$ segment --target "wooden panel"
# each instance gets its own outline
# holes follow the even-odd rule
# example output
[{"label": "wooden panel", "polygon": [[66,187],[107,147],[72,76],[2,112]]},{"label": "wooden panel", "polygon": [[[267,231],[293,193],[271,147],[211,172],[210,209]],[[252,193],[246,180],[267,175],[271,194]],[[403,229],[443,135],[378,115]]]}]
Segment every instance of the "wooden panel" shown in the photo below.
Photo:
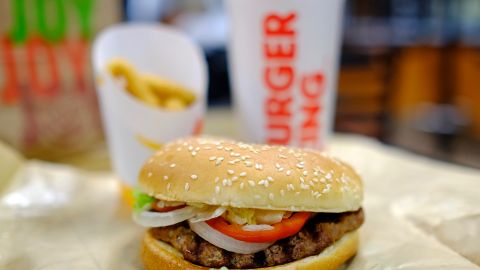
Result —
[{"label": "wooden panel", "polygon": [[427,47],[414,47],[410,48],[405,48],[400,51],[395,60],[392,78],[393,83],[392,87],[391,104],[392,113],[399,118],[408,118],[412,116],[412,112],[420,103],[435,103],[439,100],[438,90],[440,87],[439,75],[440,53],[439,48]]},{"label": "wooden panel", "polygon": [[480,54],[478,50],[473,48],[460,48],[456,51],[454,63],[455,88],[456,92],[455,103],[458,107],[470,120],[470,128],[471,134],[475,137],[480,138]]}]

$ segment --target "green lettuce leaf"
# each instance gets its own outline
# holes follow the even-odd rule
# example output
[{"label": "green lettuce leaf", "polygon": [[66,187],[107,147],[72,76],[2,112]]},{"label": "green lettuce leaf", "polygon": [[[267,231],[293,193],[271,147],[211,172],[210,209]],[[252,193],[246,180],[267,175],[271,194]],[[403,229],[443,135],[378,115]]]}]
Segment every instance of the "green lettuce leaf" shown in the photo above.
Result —
[{"label": "green lettuce leaf", "polygon": [[138,190],[134,190],[133,192],[134,200],[134,204],[133,208],[135,212],[140,212],[142,211],[149,205],[156,200],[155,199],[155,198],[148,195]]}]

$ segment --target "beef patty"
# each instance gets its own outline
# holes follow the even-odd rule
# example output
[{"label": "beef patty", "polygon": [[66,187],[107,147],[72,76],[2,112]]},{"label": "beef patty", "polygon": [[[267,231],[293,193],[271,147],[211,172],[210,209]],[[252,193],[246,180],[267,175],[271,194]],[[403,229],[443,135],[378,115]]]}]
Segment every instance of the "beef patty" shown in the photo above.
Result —
[{"label": "beef patty", "polygon": [[246,255],[230,252],[211,244],[200,237],[190,229],[188,223],[185,222],[171,226],[159,228],[153,228],[151,231],[154,238],[170,244],[175,248],[182,253],[185,259],[195,264],[207,267],[218,268],[224,266],[238,269],[268,267],[287,263],[318,254],[338,240],[345,234],[358,228],[363,222],[364,218],[363,209],[354,212],[336,213],[321,213],[308,220],[304,227],[295,235],[277,241],[265,250]]}]

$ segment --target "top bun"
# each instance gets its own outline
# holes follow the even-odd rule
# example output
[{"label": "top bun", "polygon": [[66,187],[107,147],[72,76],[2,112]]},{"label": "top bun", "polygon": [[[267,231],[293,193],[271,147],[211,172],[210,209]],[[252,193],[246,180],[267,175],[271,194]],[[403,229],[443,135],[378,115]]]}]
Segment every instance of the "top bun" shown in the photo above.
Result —
[{"label": "top bun", "polygon": [[193,137],[174,141],[166,145],[147,161],[140,173],[139,184],[141,190],[161,200],[229,206],[233,207],[296,211],[325,212],[342,212],[358,210],[361,206],[363,195],[363,186],[359,175],[347,164],[319,151],[286,147],[242,143],[229,140],[210,138]]}]

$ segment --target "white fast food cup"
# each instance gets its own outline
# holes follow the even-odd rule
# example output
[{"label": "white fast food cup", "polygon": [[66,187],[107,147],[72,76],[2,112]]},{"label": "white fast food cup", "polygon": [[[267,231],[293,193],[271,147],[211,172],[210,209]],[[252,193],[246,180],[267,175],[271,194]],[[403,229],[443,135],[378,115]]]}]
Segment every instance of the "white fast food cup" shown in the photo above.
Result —
[{"label": "white fast food cup", "polygon": [[[155,151],[141,142],[146,139],[158,144],[162,144],[174,139],[191,135],[200,132],[206,108],[207,71],[205,59],[201,49],[184,34],[170,27],[157,24],[121,24],[109,28],[100,33],[94,42],[92,56],[93,67],[97,78],[96,83],[97,92],[108,145],[114,171],[124,183],[131,187],[136,185],[139,171],[147,159]],[[196,101],[182,111],[169,111],[162,108],[149,105],[128,93],[117,80],[113,79],[106,69],[109,62],[116,58],[122,58],[132,64],[139,73],[156,75],[180,84],[195,93]]]},{"label": "white fast food cup", "polygon": [[337,75],[341,42],[341,28],[343,13],[344,0],[300,0],[296,1],[286,0],[227,0],[230,27],[229,62],[236,115],[240,123],[240,134],[244,140],[263,143],[292,145],[302,147],[323,148],[332,132],[335,104]]}]

